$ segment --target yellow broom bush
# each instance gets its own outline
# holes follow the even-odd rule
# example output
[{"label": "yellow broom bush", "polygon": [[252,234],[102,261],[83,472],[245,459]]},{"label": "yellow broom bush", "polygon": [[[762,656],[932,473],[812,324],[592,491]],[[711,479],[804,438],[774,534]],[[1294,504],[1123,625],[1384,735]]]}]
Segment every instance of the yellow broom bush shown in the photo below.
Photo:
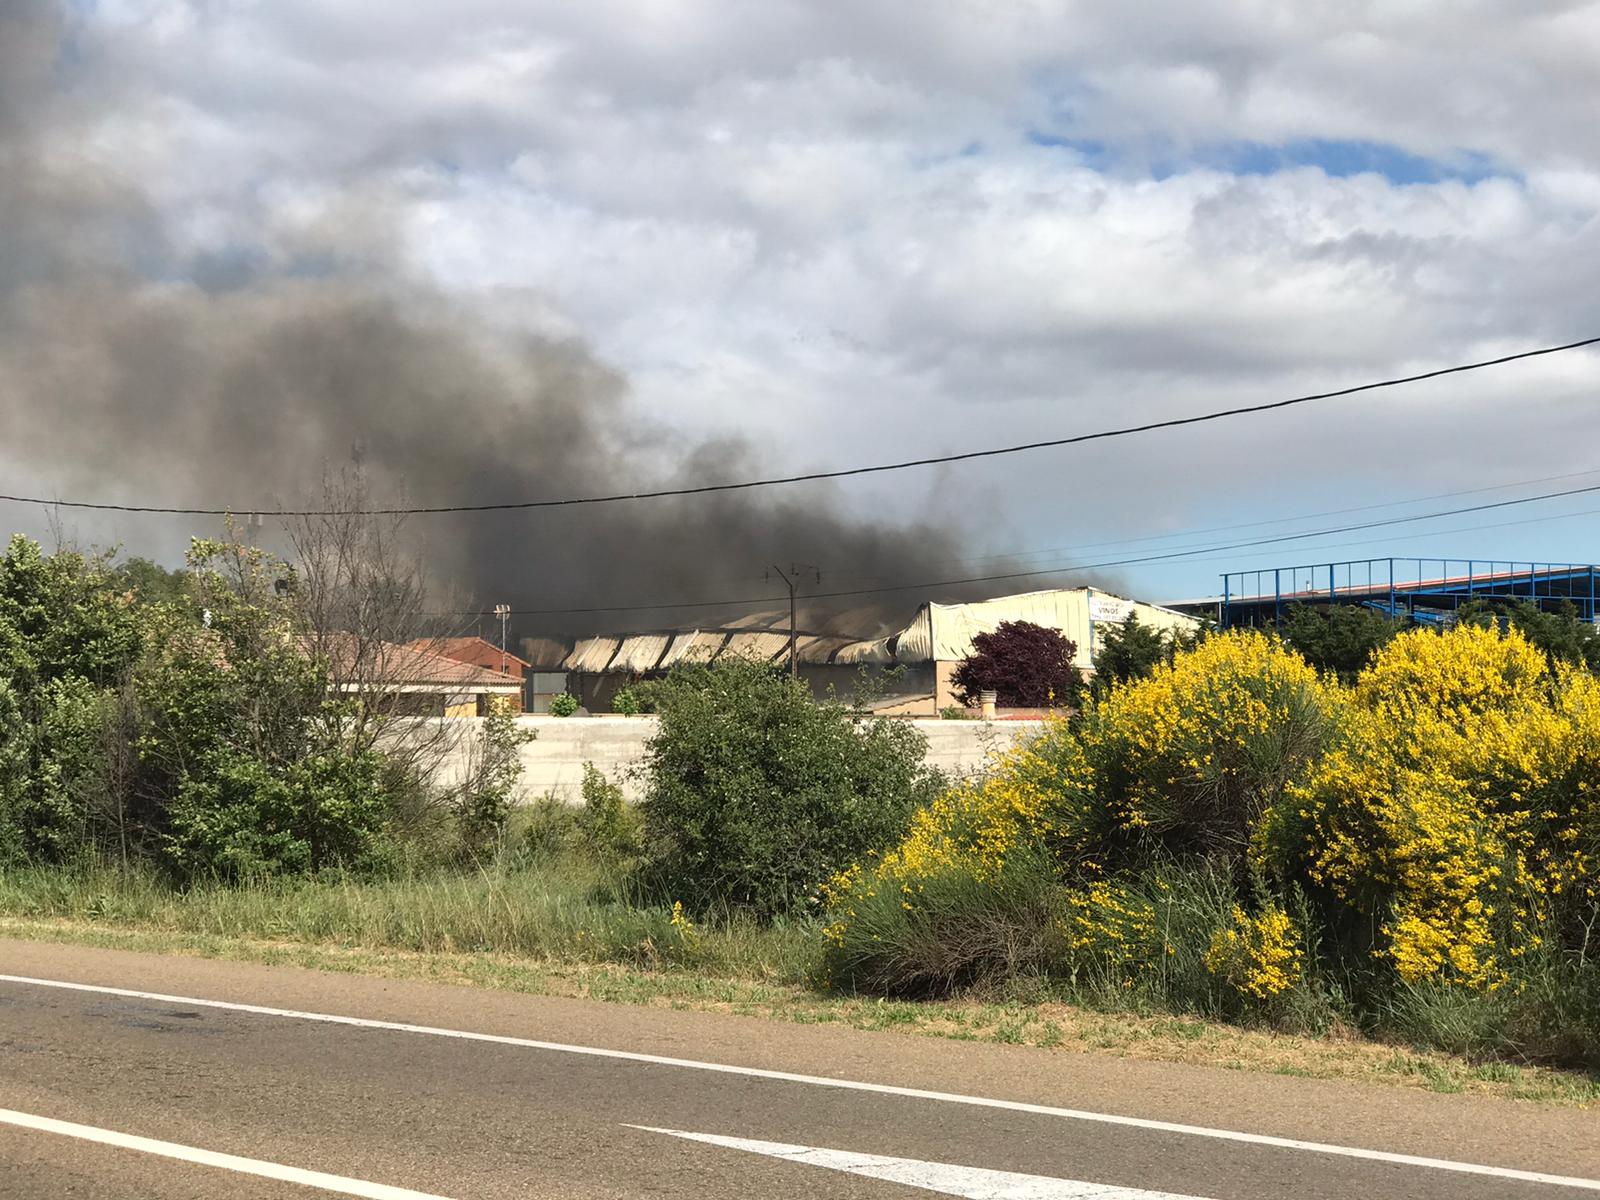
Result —
[{"label": "yellow broom bush", "polygon": [[1491,991],[1505,984],[1513,960],[1541,947],[1549,936],[1566,942],[1574,922],[1592,921],[1595,787],[1600,780],[1600,688],[1591,674],[1565,667],[1552,675],[1542,654],[1517,633],[1462,626],[1441,634],[1418,630],[1397,637],[1358,680],[1345,742],[1325,755],[1261,841],[1288,843],[1310,880],[1357,914],[1378,920],[1377,953],[1409,984],[1436,980]]},{"label": "yellow broom bush", "polygon": [[[916,924],[930,905],[948,903],[953,879],[971,896],[974,883],[1015,894],[1006,874],[1016,860],[1029,872],[1056,886],[1060,948],[1067,957],[1126,969],[1165,955],[1169,945],[1152,933],[1154,906],[1166,887],[1158,872],[1147,879],[1153,864],[1196,858],[1240,859],[1264,810],[1280,802],[1288,785],[1308,771],[1331,730],[1340,701],[1337,690],[1279,642],[1258,632],[1214,636],[1143,679],[1115,689],[1074,723],[1053,720],[1039,738],[1005,756],[985,780],[952,789],[914,816],[907,836],[872,864],[853,864],[826,889],[835,978],[886,975],[874,962],[894,921]],[[907,916],[883,912],[884,897]]]},{"label": "yellow broom bush", "polygon": [[1215,635],[1142,680],[1122,685],[1002,759],[986,779],[950,790],[915,815],[903,841],[836,878],[827,894],[831,979],[892,990],[907,979],[925,991],[1008,972],[1039,972],[1120,994],[1127,987],[1176,1007],[1307,1014],[1337,991],[1351,1020],[1400,1020],[1409,998],[1444,992],[1496,1004],[1498,1037],[1565,1055],[1600,1055],[1600,1025],[1579,1018],[1600,994],[1600,678],[1578,667],[1555,666],[1519,633],[1465,624],[1443,633],[1420,629],[1395,637],[1349,687],[1319,674],[1274,638],[1256,632]]}]

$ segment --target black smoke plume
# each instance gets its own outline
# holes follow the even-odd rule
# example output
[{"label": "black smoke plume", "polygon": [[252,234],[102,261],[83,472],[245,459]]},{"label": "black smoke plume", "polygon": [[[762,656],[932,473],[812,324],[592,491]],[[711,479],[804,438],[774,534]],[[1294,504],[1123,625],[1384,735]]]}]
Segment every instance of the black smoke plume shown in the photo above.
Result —
[{"label": "black smoke plume", "polygon": [[[393,264],[385,248],[383,203],[354,184],[346,201],[262,259],[227,262],[186,256],[169,245],[155,206],[135,183],[98,163],[90,138],[103,114],[139,87],[94,47],[74,46],[72,17],[44,0],[0,0],[0,380],[7,456],[70,497],[264,511],[305,506],[326,470],[359,460],[376,496],[429,505],[488,503],[722,481],[796,466],[782,446],[755,447],[735,437],[691,445],[672,434],[670,415],[639,412],[624,380],[575,340],[528,332],[506,313],[422,286]],[[783,596],[782,587],[761,577],[770,563],[820,566],[822,592],[959,575],[965,544],[949,523],[887,524],[844,514],[830,490],[810,487],[584,508],[417,518],[435,576],[480,606],[506,601],[519,609],[625,606],[664,600]],[[519,617],[517,633],[587,632],[730,620],[741,613],[732,607]],[[825,625],[843,608],[873,607],[889,624],[927,597],[912,591],[812,607],[811,623]],[[855,462],[893,453],[840,438],[840,457]],[[928,488],[930,477],[906,476],[906,486]]]}]

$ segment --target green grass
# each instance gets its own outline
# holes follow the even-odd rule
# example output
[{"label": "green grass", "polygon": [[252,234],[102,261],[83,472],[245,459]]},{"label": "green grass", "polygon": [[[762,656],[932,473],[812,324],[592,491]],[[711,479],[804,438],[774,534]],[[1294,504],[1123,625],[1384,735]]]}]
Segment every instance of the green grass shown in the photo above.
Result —
[{"label": "green grass", "polygon": [[822,939],[814,922],[796,921],[769,927],[738,919],[694,927],[674,923],[671,907],[629,895],[604,871],[572,856],[539,863],[471,872],[435,871],[382,880],[329,879],[269,881],[246,887],[202,886],[179,892],[152,875],[98,869],[0,871],[0,935],[240,960],[642,1005],[670,1007],[1005,1044],[1047,1047],[1321,1078],[1341,1078],[1577,1105],[1600,1103],[1600,1083],[1590,1074],[1406,1048],[1364,1039],[1343,1028],[1318,1036],[1292,1036],[1163,1012],[1109,1009],[1075,1002],[1073,994],[1038,978],[1025,978],[940,1001],[888,1000],[826,991],[812,985]]},{"label": "green grass", "polygon": [[76,922],[178,934],[430,953],[486,953],[576,963],[612,963],[652,969],[691,968],[701,973],[802,983],[810,969],[817,937],[811,922],[764,925],[736,918],[706,929],[675,920],[670,905],[635,903],[600,869],[572,858],[536,869],[495,867],[475,872],[431,872],[389,879],[270,879],[248,886],[203,885],[179,892],[153,874],[99,869],[0,871],[0,915],[14,918]]}]

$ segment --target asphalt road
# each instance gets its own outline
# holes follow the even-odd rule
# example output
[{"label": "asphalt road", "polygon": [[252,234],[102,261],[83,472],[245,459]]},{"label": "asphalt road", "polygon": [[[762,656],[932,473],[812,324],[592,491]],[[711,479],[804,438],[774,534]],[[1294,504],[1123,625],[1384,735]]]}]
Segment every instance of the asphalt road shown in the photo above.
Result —
[{"label": "asphalt road", "polygon": [[[0,976],[0,1012],[0,1195],[9,1199],[368,1196],[383,1200],[555,1197],[909,1197],[917,1195],[1151,1200],[1152,1194],[1228,1200],[1346,1200],[1350,1197],[1555,1200],[1600,1192],[1600,1116],[1574,1109],[1005,1047],[232,964],[0,940]],[[1569,1177],[1565,1183],[1528,1180],[1520,1172]]]}]

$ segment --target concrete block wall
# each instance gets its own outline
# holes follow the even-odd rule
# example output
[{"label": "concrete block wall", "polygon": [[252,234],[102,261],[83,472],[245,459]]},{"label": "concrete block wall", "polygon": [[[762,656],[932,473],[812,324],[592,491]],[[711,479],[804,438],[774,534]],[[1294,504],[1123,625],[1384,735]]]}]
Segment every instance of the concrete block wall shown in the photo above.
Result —
[{"label": "concrete block wall", "polygon": [[[630,799],[639,799],[640,789],[633,769],[643,761],[646,742],[656,733],[657,723],[654,717],[614,718],[561,718],[526,714],[516,719],[519,727],[535,731],[536,739],[521,747],[523,799],[530,800],[547,794],[572,803],[579,802],[584,763],[592,763],[610,778],[620,781]],[[970,776],[981,772],[992,757],[1037,732],[1043,722],[1032,720],[987,722],[919,719],[910,721],[928,740],[927,762],[951,775]],[[464,765],[471,741],[479,735],[481,721],[461,719],[449,722],[456,747],[441,767],[442,778],[451,779]]]}]

